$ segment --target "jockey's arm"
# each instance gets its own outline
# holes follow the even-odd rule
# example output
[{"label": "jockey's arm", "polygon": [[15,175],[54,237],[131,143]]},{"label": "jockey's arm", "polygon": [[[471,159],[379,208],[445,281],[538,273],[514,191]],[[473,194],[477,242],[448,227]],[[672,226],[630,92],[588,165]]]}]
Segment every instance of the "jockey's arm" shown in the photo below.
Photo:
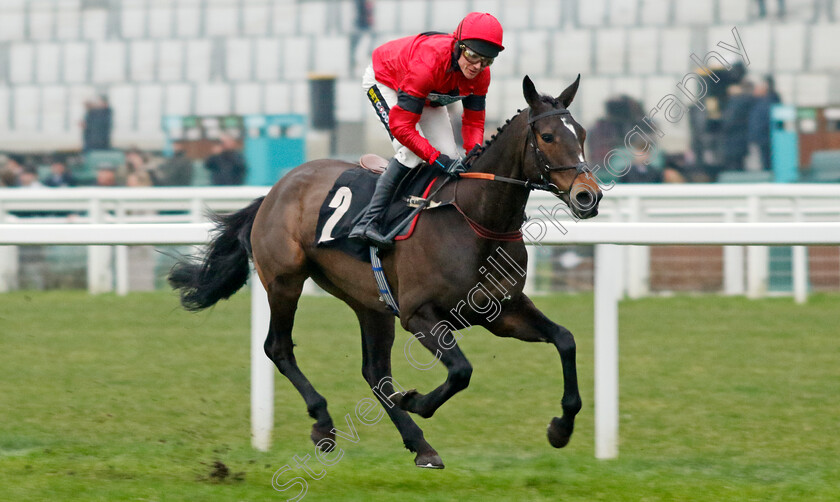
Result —
[{"label": "jockey's arm", "polygon": [[400,143],[431,164],[441,154],[417,131],[416,126],[420,119],[426,98],[412,95],[402,90],[398,90],[398,104],[392,108],[389,115],[389,124],[392,134]]},{"label": "jockey's arm", "polygon": [[472,94],[463,99],[462,131],[463,145],[465,151],[468,152],[476,145],[482,145],[484,138],[485,116],[485,107],[486,97],[483,95],[476,95]]}]

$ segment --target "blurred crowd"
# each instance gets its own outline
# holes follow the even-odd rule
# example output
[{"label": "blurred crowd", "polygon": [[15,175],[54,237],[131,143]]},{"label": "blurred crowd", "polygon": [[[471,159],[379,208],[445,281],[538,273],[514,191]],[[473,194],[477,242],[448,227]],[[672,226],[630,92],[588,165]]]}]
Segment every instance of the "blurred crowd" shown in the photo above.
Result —
[{"label": "blurred crowd", "polygon": [[188,142],[173,141],[170,155],[133,148],[122,150],[112,149],[111,138],[113,112],[106,95],[99,95],[84,101],[85,115],[80,124],[81,134],[81,152],[55,152],[49,155],[0,154],[0,187],[32,188],[88,186],[115,187],[188,186],[196,184],[229,185],[244,185],[247,170],[239,140],[228,134],[220,134],[218,138],[212,141],[203,141],[201,148],[188,152]]},{"label": "blurred crowd", "polygon": [[105,150],[93,149],[81,152],[57,152],[49,155],[37,154],[30,155],[10,153],[0,155],[0,187],[37,188],[85,186],[115,187],[188,186],[198,184],[225,185],[243,185],[247,169],[237,141],[231,137],[223,136],[212,143],[210,156],[188,155],[185,143],[177,142],[172,145],[172,155],[166,157],[160,152],[145,151],[135,148],[124,150]]},{"label": "blurred crowd", "polygon": [[659,146],[656,121],[646,118],[649,108],[639,100],[626,95],[616,96],[606,100],[604,114],[588,131],[587,140],[590,163],[610,169],[598,169],[598,177],[602,182],[649,183],[713,182],[725,171],[766,171],[771,169],[771,107],[781,101],[770,75],[756,80],[748,78],[743,65],[737,64],[727,71],[718,71],[716,83],[710,75],[698,72],[704,79],[707,92],[700,100],[702,106],[689,106],[687,111],[691,137],[689,150],[679,152],[666,152]]}]

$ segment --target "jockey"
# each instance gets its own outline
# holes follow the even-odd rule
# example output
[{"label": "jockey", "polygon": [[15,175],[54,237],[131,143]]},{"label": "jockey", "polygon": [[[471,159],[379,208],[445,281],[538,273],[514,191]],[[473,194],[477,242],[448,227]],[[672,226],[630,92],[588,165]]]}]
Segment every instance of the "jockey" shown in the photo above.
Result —
[{"label": "jockey", "polygon": [[365,239],[382,246],[393,245],[380,232],[381,221],[395,189],[410,170],[424,162],[451,176],[464,172],[450,121],[449,106],[458,101],[463,101],[462,132],[464,150],[469,151],[484,141],[485,101],[491,77],[489,67],[503,47],[502,42],[503,30],[498,20],[490,14],[474,12],[467,15],[452,34],[425,33],[388,42],[374,50],[372,62],[363,76],[363,87],[376,112],[389,134],[396,153],[379,179],[366,213],[348,237]]}]

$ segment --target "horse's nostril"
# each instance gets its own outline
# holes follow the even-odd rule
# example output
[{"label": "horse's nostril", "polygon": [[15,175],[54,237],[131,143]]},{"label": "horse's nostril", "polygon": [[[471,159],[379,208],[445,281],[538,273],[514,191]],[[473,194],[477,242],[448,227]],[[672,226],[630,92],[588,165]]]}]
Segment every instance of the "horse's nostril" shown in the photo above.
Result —
[{"label": "horse's nostril", "polygon": [[578,192],[575,196],[575,202],[579,209],[583,209],[584,210],[592,208],[594,200],[592,196],[588,191],[583,190]]}]

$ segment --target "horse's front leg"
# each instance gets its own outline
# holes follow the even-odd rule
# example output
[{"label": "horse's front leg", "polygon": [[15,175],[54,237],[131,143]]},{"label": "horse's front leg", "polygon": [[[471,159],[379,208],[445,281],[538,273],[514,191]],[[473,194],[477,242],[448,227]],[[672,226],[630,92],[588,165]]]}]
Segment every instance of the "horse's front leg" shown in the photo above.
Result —
[{"label": "horse's front leg", "polygon": [[461,351],[450,331],[446,329],[439,329],[443,326],[440,321],[443,317],[433,305],[424,305],[407,320],[406,326],[415,337],[404,348],[405,355],[413,366],[419,369],[429,369],[436,364],[436,360],[415,360],[417,350],[412,350],[414,340],[418,341],[445,365],[448,372],[445,382],[427,394],[423,395],[414,389],[392,396],[391,400],[404,410],[415,413],[425,418],[431,417],[439,407],[455,394],[468,386],[472,372],[472,366]]},{"label": "horse's front leg", "polygon": [[573,335],[568,329],[553,322],[534,306],[533,302],[526,295],[521,295],[506,306],[502,313],[493,321],[484,326],[496,336],[515,338],[530,342],[545,342],[554,344],[560,355],[564,380],[564,390],[561,403],[563,411],[562,418],[554,417],[548,428],[548,439],[552,446],[560,448],[568,444],[573,431],[575,417],[582,407],[577,378],[576,365],[576,347]]}]

